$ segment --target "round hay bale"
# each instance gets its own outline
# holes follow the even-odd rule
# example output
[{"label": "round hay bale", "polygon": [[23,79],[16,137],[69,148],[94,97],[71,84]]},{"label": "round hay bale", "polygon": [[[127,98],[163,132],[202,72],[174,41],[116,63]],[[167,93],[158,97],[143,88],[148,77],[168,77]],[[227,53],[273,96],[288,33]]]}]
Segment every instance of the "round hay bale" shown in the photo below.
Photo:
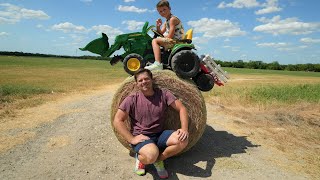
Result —
[{"label": "round hay bale", "polygon": [[[205,130],[207,114],[205,102],[203,97],[201,93],[194,84],[191,80],[185,80],[178,78],[174,72],[167,70],[161,71],[153,71],[154,87],[165,88],[169,90],[184,104],[187,109],[189,118],[189,143],[182,153],[190,149],[200,138]],[[111,114],[110,118],[112,127],[115,134],[121,144],[129,150],[132,150],[127,141],[119,134],[118,134],[113,125],[114,118],[120,104],[124,99],[126,97],[133,92],[139,91],[138,90],[135,84],[135,80],[133,76],[126,79],[120,86],[114,95],[112,102],[111,109]],[[171,129],[176,130],[180,128],[180,120],[178,112],[171,107],[166,110],[165,117],[166,115],[166,120],[165,129]],[[130,117],[126,121],[126,125],[129,130],[131,129],[130,124]]]}]

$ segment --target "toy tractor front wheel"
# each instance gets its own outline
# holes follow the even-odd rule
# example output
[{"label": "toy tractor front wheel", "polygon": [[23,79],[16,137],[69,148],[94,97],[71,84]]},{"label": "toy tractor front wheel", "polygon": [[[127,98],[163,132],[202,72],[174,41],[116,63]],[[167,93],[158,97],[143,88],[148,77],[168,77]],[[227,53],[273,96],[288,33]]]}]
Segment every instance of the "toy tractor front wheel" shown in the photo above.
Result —
[{"label": "toy tractor front wheel", "polygon": [[143,68],[144,67],[143,60],[142,56],[141,56],[138,54],[133,53],[128,55],[124,58],[123,63],[124,65],[124,69],[128,74],[132,75],[141,68]]},{"label": "toy tractor front wheel", "polygon": [[200,61],[198,56],[191,50],[182,50],[178,52],[172,57],[171,64],[171,66],[174,72],[179,76],[186,79],[196,76],[199,71],[200,67]]}]

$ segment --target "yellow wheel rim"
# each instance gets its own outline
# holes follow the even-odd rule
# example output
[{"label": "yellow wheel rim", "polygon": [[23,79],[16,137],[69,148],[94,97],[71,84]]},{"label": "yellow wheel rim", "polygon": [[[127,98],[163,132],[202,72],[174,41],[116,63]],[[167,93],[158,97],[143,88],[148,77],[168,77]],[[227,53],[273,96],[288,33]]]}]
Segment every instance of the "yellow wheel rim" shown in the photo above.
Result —
[{"label": "yellow wheel rim", "polygon": [[140,67],[140,61],[136,58],[130,58],[127,62],[127,68],[131,71],[137,71]]}]

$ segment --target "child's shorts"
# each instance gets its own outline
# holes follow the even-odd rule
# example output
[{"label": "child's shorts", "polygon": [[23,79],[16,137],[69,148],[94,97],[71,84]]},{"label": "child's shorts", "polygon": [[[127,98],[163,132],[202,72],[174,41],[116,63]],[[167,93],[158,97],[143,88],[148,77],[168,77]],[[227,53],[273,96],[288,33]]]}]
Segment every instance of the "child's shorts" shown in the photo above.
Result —
[{"label": "child's shorts", "polygon": [[166,49],[170,49],[174,47],[174,45],[178,42],[176,40],[169,38],[161,38],[162,40],[162,46]]}]

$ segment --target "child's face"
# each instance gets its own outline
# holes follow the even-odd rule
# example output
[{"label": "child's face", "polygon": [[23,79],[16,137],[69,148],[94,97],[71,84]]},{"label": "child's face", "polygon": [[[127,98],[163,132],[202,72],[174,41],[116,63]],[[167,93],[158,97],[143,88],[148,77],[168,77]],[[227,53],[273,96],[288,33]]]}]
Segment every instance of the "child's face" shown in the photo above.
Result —
[{"label": "child's face", "polygon": [[166,16],[167,18],[169,14],[170,16],[171,11],[170,13],[170,8],[166,6],[160,6],[162,7],[158,7],[157,10],[158,12],[161,16],[166,18]]}]

